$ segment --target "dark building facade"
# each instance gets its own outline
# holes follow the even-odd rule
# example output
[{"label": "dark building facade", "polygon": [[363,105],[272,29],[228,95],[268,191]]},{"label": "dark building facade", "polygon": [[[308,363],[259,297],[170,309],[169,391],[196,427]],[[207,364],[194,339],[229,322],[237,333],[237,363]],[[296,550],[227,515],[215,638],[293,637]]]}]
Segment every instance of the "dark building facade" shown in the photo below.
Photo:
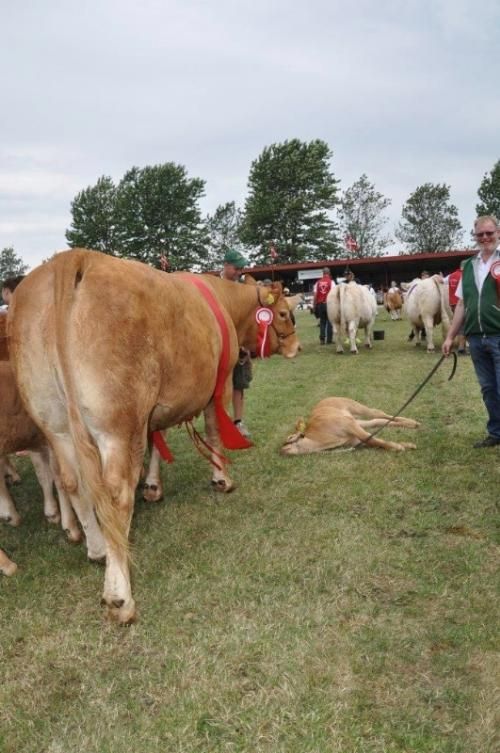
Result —
[{"label": "dark building facade", "polygon": [[419,277],[424,269],[431,274],[441,273],[446,275],[457,269],[462,261],[477,253],[475,249],[466,250],[421,254],[360,258],[348,258],[290,264],[272,264],[245,268],[244,272],[250,274],[257,280],[271,279],[282,282],[293,293],[302,292],[306,293],[311,291],[323,268],[328,266],[334,279],[341,277],[348,266],[362,284],[371,284],[376,290],[389,288],[392,279],[398,283]]}]

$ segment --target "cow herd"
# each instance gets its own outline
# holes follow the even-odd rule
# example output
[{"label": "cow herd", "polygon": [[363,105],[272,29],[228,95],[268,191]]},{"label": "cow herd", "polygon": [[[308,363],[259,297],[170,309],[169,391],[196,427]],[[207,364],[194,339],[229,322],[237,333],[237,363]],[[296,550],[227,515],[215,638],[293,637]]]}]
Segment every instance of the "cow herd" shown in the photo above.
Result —
[{"label": "cow herd", "polygon": [[[228,492],[233,488],[222,447],[232,447],[234,427],[223,408],[231,397],[231,375],[241,345],[253,353],[278,354],[293,359],[300,349],[291,309],[297,301],[286,301],[280,283],[258,287],[250,277],[240,285],[210,275],[166,274],[141,264],[82,249],[60,253],[30,273],[17,288],[7,316],[0,315],[0,506],[0,518],[13,525],[21,522],[4,480],[15,473],[8,461],[8,453],[29,450],[44,494],[44,510],[48,521],[62,525],[69,539],[77,542],[84,533],[89,559],[105,561],[103,601],[111,618],[124,625],[135,619],[135,604],[130,585],[128,538],[134,499],[150,434],[189,421],[203,412],[205,423],[205,446],[212,462],[212,483],[217,491]],[[366,345],[371,348],[377,305],[370,290],[353,282],[333,287],[327,302],[328,314],[334,328],[337,352],[342,352],[344,338],[348,336],[351,352],[357,353],[356,334],[359,326],[366,330]],[[436,277],[409,284],[405,304],[408,317],[418,334],[425,328],[428,351],[433,349],[433,326],[450,323],[442,280]],[[16,567],[0,549],[0,571],[10,575]],[[300,441],[288,442],[284,454],[299,453]],[[365,420],[376,421],[386,414],[370,412]],[[150,476],[160,480],[157,465]],[[58,503],[53,497],[53,481],[57,489]]]}]

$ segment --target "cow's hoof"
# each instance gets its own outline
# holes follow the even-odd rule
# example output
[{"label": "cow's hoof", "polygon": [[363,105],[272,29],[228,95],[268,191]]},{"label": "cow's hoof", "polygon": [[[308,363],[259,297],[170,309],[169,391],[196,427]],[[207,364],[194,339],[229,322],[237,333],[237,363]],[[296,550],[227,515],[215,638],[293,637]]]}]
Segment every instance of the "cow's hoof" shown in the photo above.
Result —
[{"label": "cow's hoof", "polygon": [[55,513],[55,514],[45,516],[48,523],[52,525],[59,525],[61,521],[61,518],[59,513]]},{"label": "cow's hoof", "polygon": [[78,528],[72,529],[67,528],[64,532],[67,538],[70,543],[74,543],[76,544],[81,542],[83,538],[82,532]]},{"label": "cow's hoof", "polygon": [[88,553],[88,561],[93,564],[101,565],[101,566],[106,564],[106,555],[96,556],[92,556]]},{"label": "cow's hoof", "polygon": [[427,351],[427,353],[431,353],[431,354],[435,353],[435,348],[429,348],[428,346]]},{"label": "cow's hoof", "polygon": [[230,481],[228,483],[225,479],[213,480],[212,478],[211,485],[213,490],[220,493],[229,493],[233,491],[236,487],[234,483]]},{"label": "cow's hoof", "polygon": [[16,527],[20,525],[22,520],[20,515],[16,513],[15,515],[7,515],[3,517],[0,517],[0,520],[8,524],[13,527]]},{"label": "cow's hoof", "polygon": [[123,626],[128,626],[135,622],[137,618],[135,603],[132,598],[128,603],[120,599],[116,599],[109,603],[104,599],[100,602],[105,605],[107,609],[106,613],[109,620],[117,623]]},{"label": "cow's hoof", "polygon": [[163,498],[163,494],[162,487],[155,484],[144,484],[143,491],[143,499],[148,502],[160,502]]}]

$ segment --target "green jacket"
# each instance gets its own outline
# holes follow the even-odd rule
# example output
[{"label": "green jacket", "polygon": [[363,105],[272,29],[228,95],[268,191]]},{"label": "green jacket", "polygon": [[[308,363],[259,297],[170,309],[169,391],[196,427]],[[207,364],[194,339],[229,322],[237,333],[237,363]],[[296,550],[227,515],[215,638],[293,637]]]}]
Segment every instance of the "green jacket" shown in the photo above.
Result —
[{"label": "green jacket", "polygon": [[[500,299],[498,295],[496,282],[489,272],[485,279],[480,294],[477,288],[474,272],[474,267],[478,260],[478,256],[468,259],[463,268],[462,287],[465,316],[464,331],[466,336],[471,335],[500,335]],[[494,261],[500,258],[497,250]]]}]

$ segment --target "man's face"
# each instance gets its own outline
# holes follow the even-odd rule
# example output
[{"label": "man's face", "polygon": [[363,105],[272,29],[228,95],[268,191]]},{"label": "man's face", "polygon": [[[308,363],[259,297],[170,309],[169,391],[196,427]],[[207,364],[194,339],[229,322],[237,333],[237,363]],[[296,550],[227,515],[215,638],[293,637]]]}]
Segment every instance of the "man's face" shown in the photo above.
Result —
[{"label": "man's face", "polygon": [[2,302],[8,305],[10,302],[12,296],[12,292],[8,288],[4,287],[3,289],[2,287]]},{"label": "man's face", "polygon": [[224,263],[223,274],[224,278],[231,281],[237,281],[241,274],[241,269],[237,268],[234,264],[228,263]]},{"label": "man's face", "polygon": [[491,220],[485,220],[478,223],[474,230],[476,241],[481,251],[489,255],[490,255],[494,252],[498,245],[500,240],[500,235],[499,230]]}]

